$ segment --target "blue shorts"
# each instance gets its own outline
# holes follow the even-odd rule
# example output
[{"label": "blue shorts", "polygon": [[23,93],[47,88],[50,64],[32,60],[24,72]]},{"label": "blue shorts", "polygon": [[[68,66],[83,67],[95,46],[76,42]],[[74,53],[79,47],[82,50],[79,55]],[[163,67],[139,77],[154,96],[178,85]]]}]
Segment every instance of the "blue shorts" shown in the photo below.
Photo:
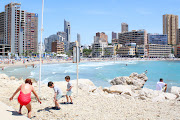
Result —
[{"label": "blue shorts", "polygon": [[73,91],[67,91],[66,95],[69,96],[71,96],[72,92]]},{"label": "blue shorts", "polygon": [[62,95],[57,95],[56,98],[56,100],[60,100],[61,97],[62,99]]}]

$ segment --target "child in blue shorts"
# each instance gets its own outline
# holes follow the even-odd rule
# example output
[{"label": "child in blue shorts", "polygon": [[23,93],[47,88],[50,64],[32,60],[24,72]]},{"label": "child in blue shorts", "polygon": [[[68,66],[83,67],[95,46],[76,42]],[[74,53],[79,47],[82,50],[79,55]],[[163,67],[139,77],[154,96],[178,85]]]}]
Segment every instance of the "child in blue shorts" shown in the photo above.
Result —
[{"label": "child in blue shorts", "polygon": [[[67,84],[67,90],[66,91],[68,92],[66,93],[67,103],[69,103],[69,104],[73,104],[73,102],[72,102],[72,97],[71,97],[71,94],[72,94],[72,88],[73,87],[70,81],[70,76],[67,76],[65,77],[66,82],[68,82],[68,84]],[[69,98],[70,98],[71,102],[69,102]],[[68,97],[70,97],[68,98]]]}]

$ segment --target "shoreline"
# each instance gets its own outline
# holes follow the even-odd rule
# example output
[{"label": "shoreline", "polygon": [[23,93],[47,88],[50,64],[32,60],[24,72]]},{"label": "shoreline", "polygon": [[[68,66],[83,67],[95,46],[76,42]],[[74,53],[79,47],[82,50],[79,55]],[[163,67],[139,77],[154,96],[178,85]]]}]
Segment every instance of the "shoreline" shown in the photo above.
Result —
[{"label": "shoreline", "polygon": [[[81,59],[80,63],[93,62],[112,62],[127,61],[180,61],[180,58],[172,59],[146,59],[134,58],[136,59],[132,58],[122,58],[114,60],[115,59],[108,59],[98,58],[86,59],[86,58],[82,60]],[[28,66],[37,65],[40,63],[37,59],[36,61],[31,61],[24,63],[22,62],[24,61],[16,61],[12,64],[13,63],[9,64],[0,63],[2,64],[0,64],[0,68],[5,67],[17,67],[26,66],[26,65]],[[50,60],[43,60],[42,66],[44,64],[56,64],[60,63],[58,64],[63,63],[73,63],[72,60],[66,61],[62,60],[64,61],[61,60],[54,59]]]}]

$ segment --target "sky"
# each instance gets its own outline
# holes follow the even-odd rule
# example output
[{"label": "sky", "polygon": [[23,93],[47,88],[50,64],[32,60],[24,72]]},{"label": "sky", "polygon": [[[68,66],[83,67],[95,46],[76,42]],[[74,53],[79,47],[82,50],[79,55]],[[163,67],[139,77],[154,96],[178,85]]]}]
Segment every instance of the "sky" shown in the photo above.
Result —
[{"label": "sky", "polygon": [[[162,25],[162,15],[169,14],[180,15],[180,0],[44,0],[44,17],[43,26],[44,30],[43,35],[43,39],[53,34],[56,34],[56,32],[64,30],[64,19],[70,22],[71,26],[71,42],[77,41],[77,33],[81,34],[81,45],[90,45],[93,43],[96,32],[105,32],[108,36],[108,41],[111,42],[111,35],[112,31],[117,32],[121,32],[121,23],[124,22],[129,25],[129,31],[134,30],[145,29],[149,33],[162,33],[163,26]],[[42,0],[0,0],[0,12],[4,11],[5,5],[11,3],[9,2],[14,2],[21,3],[21,9],[30,12],[34,13],[38,13],[39,17],[38,30],[38,40],[40,41],[41,18]]]}]

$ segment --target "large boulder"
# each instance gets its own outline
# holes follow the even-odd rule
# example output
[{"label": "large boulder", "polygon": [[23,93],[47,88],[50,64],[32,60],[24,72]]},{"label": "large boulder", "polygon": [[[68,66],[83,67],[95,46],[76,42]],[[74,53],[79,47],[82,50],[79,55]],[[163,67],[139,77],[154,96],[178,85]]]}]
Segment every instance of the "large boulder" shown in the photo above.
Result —
[{"label": "large boulder", "polygon": [[[159,96],[160,92],[159,91],[155,91],[151,89],[145,88],[143,88],[139,91],[138,92],[140,98],[144,98],[145,97],[151,99],[155,97]],[[142,96],[143,96],[144,97],[142,97]]]},{"label": "large boulder", "polygon": [[152,99],[153,102],[163,102],[165,100],[165,96],[162,94],[160,94],[160,95]]},{"label": "large boulder", "polygon": [[132,89],[130,85],[114,85],[110,87],[108,91],[110,93],[115,93],[124,94],[132,96],[133,92],[132,93]]},{"label": "large boulder", "polygon": [[143,74],[133,73],[128,77],[126,76],[121,77],[117,77],[113,79],[110,83],[113,85],[132,85],[137,87],[137,89],[141,89],[144,85],[145,83],[148,79],[146,75],[147,74],[141,73]]},{"label": "large boulder", "polygon": [[5,79],[9,80],[9,77],[5,74],[0,74],[0,79]]},{"label": "large boulder", "polygon": [[170,93],[175,94],[178,98],[180,95],[180,87],[172,86],[170,90]]},{"label": "large boulder", "polygon": [[178,97],[176,95],[169,93],[164,93],[165,99],[170,100],[174,100]]},{"label": "large boulder", "polygon": [[[84,91],[88,92],[92,92],[98,88],[93,84],[93,82],[87,79],[79,79],[78,84],[78,88]],[[74,83],[75,85],[77,84],[75,83]],[[77,81],[72,81],[75,82]]]},{"label": "large boulder", "polygon": [[12,77],[11,75],[10,80],[15,80],[16,79],[13,75]]}]

